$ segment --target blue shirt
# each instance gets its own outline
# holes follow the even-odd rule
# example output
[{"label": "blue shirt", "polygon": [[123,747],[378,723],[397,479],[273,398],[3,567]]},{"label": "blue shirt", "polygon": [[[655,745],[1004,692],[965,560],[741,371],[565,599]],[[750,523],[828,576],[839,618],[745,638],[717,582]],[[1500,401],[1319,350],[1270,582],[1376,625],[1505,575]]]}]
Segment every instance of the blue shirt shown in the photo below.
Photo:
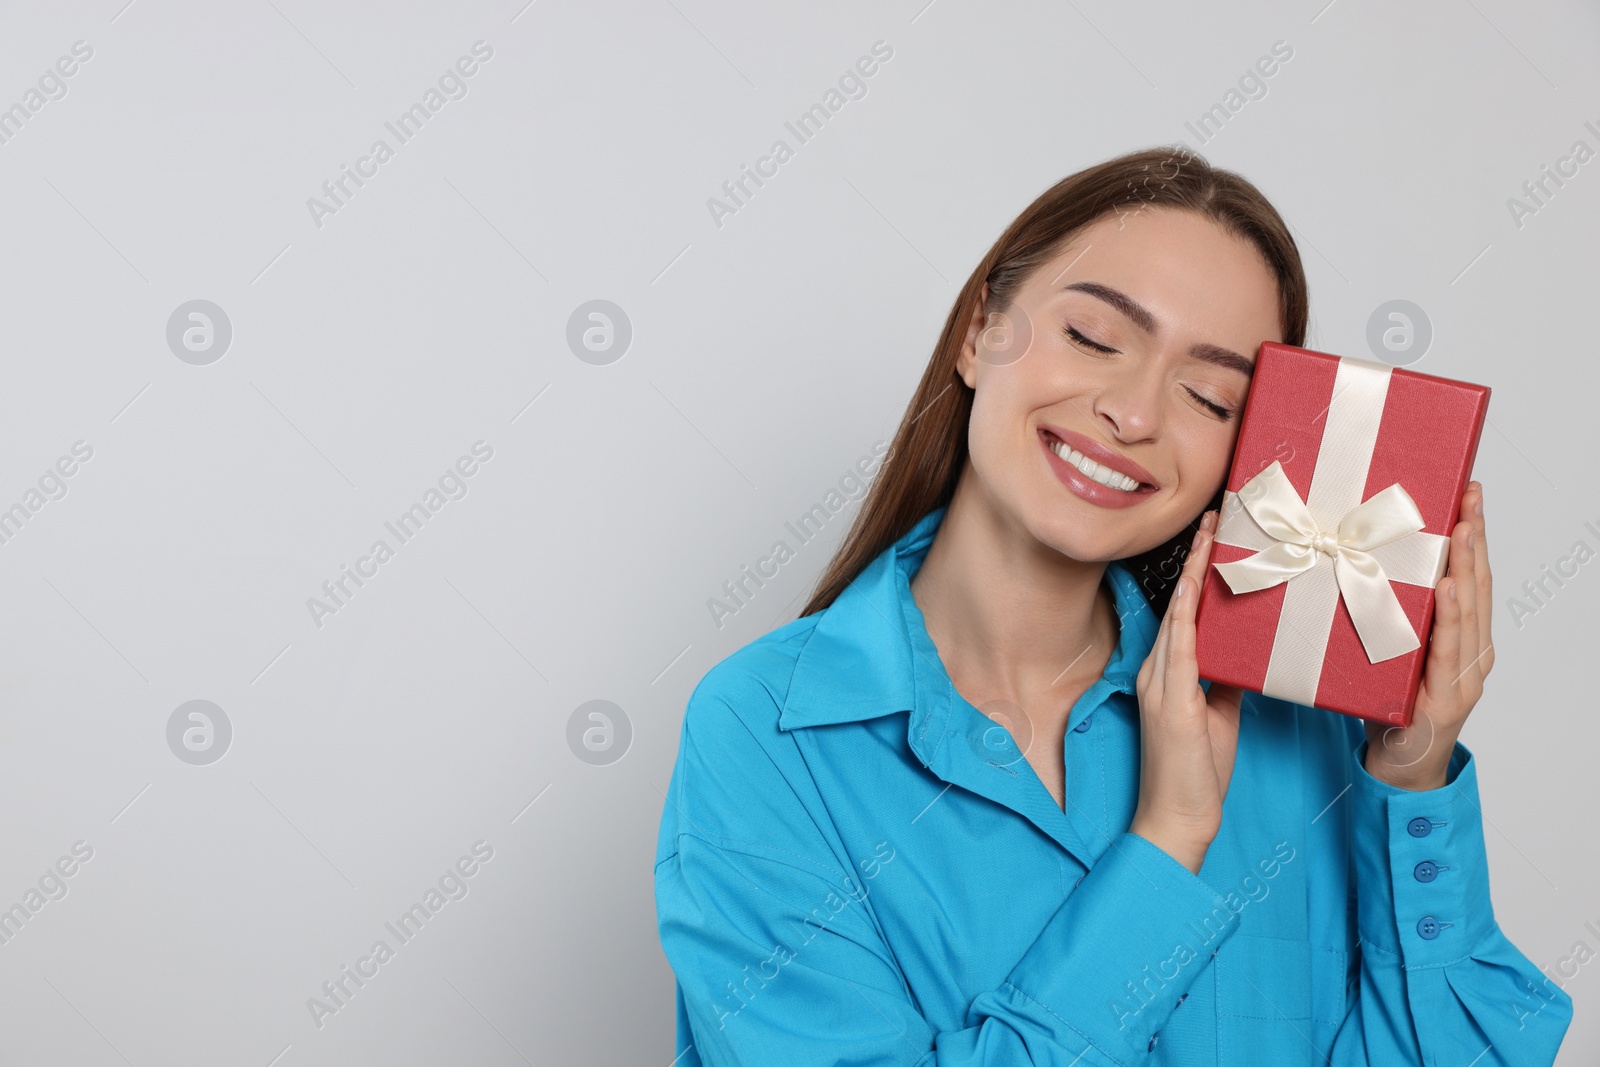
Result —
[{"label": "blue shirt", "polygon": [[1106,567],[1119,616],[1119,642],[1104,671],[1071,709],[1064,745],[1066,805],[1062,811],[1007,733],[955,691],[909,588],[945,512],[937,508],[881,554],[828,607],[756,639],[712,668],[690,696],[660,828],[654,880],[661,945],[676,975],[677,1067],[740,1065],[1250,1065],[1551,1065],[1571,1018],[1571,1000],[1505,938],[1493,916],[1473,754],[1457,744],[1444,788],[1413,792],[1387,786],[1366,773],[1360,720],[1247,693],[1220,832],[1197,875],[1128,828],[1136,807],[1140,756],[1136,677],[1160,623],[1125,567]]}]

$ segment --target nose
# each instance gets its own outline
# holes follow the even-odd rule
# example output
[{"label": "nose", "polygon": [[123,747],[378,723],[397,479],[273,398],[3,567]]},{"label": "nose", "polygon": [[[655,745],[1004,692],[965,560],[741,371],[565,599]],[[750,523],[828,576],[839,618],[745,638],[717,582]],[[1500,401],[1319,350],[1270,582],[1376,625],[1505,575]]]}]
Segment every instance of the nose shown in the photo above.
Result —
[{"label": "nose", "polygon": [[1160,426],[1160,407],[1163,388],[1162,378],[1149,363],[1139,366],[1119,368],[1108,375],[1094,399],[1093,410],[1097,420],[1123,442],[1146,440],[1155,436]]}]

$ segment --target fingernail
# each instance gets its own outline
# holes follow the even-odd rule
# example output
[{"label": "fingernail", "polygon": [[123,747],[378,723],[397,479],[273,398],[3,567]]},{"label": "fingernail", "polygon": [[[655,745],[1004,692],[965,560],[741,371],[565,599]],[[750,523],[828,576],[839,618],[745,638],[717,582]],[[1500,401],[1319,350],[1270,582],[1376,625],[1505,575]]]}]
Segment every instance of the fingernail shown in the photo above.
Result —
[{"label": "fingernail", "polygon": [[1187,583],[1184,579],[1180,578],[1177,584],[1176,590],[1174,595],[1174,599],[1182,599],[1184,596]]},{"label": "fingernail", "polygon": [[1449,589],[1449,596],[1452,601],[1456,600],[1456,585],[1453,581]]},{"label": "fingernail", "polygon": [[1483,497],[1481,487],[1474,503],[1474,513],[1478,515],[1483,515]]},{"label": "fingernail", "polygon": [[1470,529],[1467,539],[1467,546],[1469,549],[1475,547],[1475,529]]},{"label": "fingernail", "polygon": [[1217,520],[1217,513],[1214,511],[1208,511],[1205,515],[1202,522],[1202,527],[1209,532],[1215,528]]}]

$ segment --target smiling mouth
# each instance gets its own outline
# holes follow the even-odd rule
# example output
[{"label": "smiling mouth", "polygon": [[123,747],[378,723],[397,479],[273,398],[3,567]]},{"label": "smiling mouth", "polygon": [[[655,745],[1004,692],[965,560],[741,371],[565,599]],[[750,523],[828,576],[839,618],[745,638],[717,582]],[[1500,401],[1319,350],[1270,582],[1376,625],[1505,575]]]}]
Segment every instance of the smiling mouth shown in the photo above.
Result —
[{"label": "smiling mouth", "polygon": [[1094,482],[1112,489],[1132,494],[1154,492],[1156,487],[1149,483],[1141,482],[1088,458],[1048,431],[1040,430],[1048,446],[1057,456]]}]

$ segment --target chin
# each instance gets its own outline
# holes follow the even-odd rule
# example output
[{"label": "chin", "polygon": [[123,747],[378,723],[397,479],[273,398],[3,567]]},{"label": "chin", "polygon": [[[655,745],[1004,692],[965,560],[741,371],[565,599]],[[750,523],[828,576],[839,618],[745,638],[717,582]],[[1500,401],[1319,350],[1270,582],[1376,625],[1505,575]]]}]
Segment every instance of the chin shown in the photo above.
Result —
[{"label": "chin", "polygon": [[1122,558],[1126,555],[1121,546],[1104,536],[1108,531],[1089,528],[1086,524],[1092,520],[1092,516],[1081,517],[1057,513],[1034,531],[1036,539],[1062,555],[1080,562],[1105,562]]},{"label": "chin", "polygon": [[1149,518],[1136,519],[1086,505],[1081,511],[1067,512],[1056,506],[1048,518],[1033,528],[1036,539],[1068,557],[1083,562],[1109,562],[1130,558],[1158,547],[1184,531],[1182,526],[1173,524],[1171,529],[1152,539],[1149,532],[1155,523]]}]

